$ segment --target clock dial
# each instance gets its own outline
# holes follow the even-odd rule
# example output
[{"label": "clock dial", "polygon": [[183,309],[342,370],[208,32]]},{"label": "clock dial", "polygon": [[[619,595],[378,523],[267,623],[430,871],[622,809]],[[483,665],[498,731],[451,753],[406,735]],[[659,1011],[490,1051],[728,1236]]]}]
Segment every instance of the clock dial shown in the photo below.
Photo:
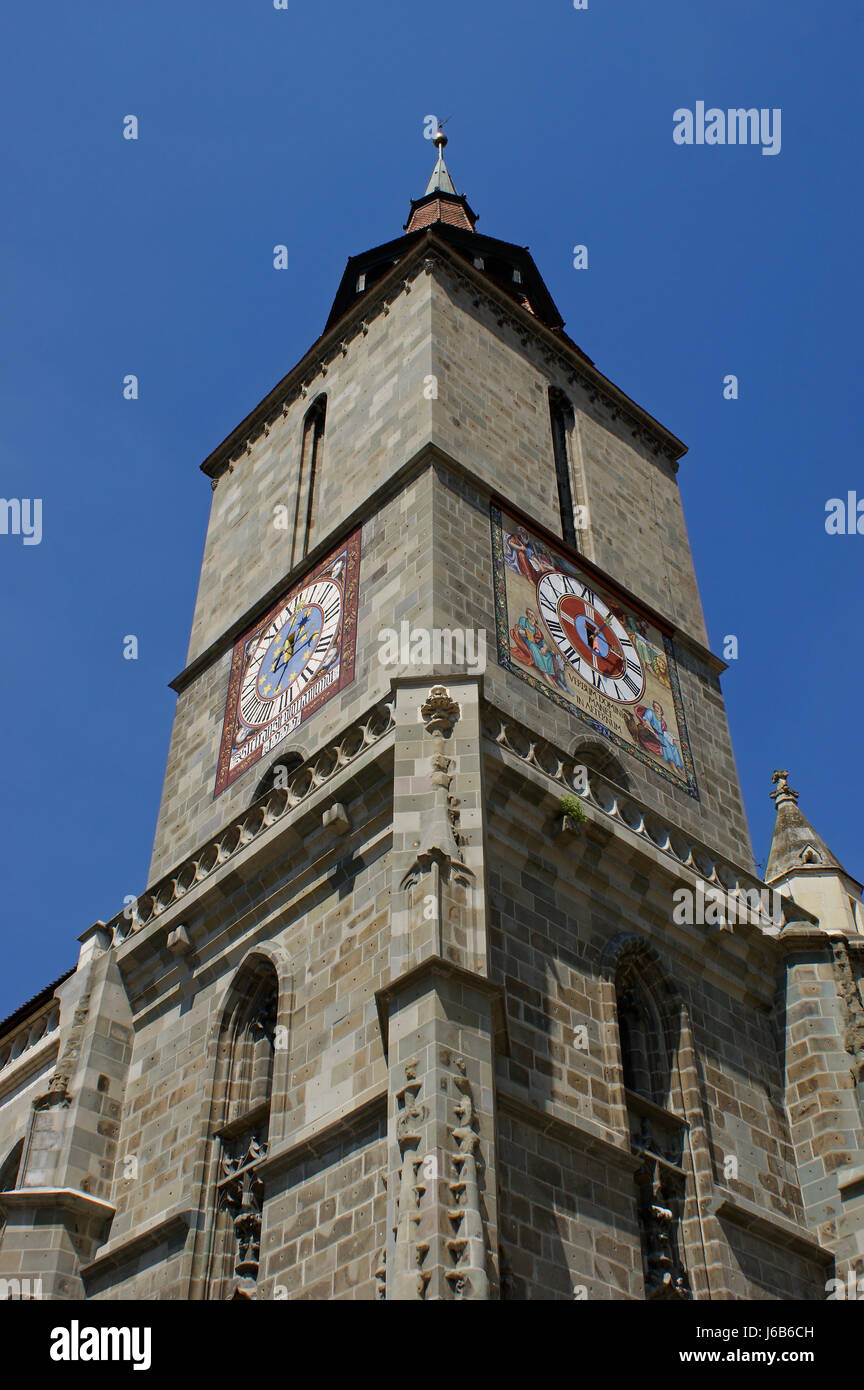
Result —
[{"label": "clock dial", "polygon": [[671,632],[664,620],[632,602],[614,580],[594,573],[594,567],[524,517],[501,508],[494,499],[490,505],[498,662],[516,679],[527,682],[542,698],[550,700],[599,736],[626,752],[668,782],[699,797]]},{"label": "clock dial", "polygon": [[361,532],[357,530],[282,597],[234,643],[214,792],[218,797],[232,782],[294,732],[353,680],[358,606]]},{"label": "clock dial", "polygon": [[636,703],[645,692],[645,672],[638,653],[626,629],[596,593],[582,579],[554,570],[537,582],[537,599],[540,613],[552,638],[572,669],[586,682],[609,699],[621,703]]},{"label": "clock dial", "polygon": [[339,630],[343,607],[343,596],[340,584],[331,579],[322,579],[303,588],[276,613],[261,633],[249,643],[249,657],[240,694],[238,719],[250,729],[258,728],[269,723],[298,698],[324,665]]}]

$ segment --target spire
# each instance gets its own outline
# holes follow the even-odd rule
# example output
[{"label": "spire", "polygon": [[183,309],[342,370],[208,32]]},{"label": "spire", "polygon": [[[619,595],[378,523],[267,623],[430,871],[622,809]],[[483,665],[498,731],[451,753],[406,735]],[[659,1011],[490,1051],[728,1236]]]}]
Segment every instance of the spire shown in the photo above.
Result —
[{"label": "spire", "polygon": [[449,141],[440,126],[432,139],[438,150],[438,158],[422,199],[411,200],[411,212],[403,230],[410,232],[416,231],[436,223],[443,223],[474,232],[477,218],[464,196],[457,193],[444,159],[444,148]]},{"label": "spire", "polygon": [[836,870],[845,873],[841,865],[798,808],[798,792],[789,787],[787,770],[776,770],[772,776],[776,789],[770,794],[775,803],[777,815],[765,880],[770,883],[787,874],[816,870]]},{"label": "spire", "polygon": [[438,159],[425,192],[425,196],[435,192],[442,192],[456,196],[458,195],[444,160],[444,148],[448,142],[448,138],[440,127],[433,137],[433,142],[438,149]]}]

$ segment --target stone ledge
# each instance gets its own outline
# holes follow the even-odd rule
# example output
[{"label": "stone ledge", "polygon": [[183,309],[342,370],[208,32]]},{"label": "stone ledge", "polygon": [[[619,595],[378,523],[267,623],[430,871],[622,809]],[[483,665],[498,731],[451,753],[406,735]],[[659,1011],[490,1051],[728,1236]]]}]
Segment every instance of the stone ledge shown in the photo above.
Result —
[{"label": "stone ledge", "polygon": [[496,1086],[496,1100],[501,1111],[563,1142],[592,1154],[597,1154],[621,1168],[635,1172],[643,1162],[642,1157],[633,1154],[628,1144],[620,1142],[611,1131],[584,1116],[566,1115],[543,1108],[521,1098],[509,1091],[498,1082]]},{"label": "stone ledge", "polygon": [[0,1100],[10,1091],[25,1084],[36,1076],[42,1070],[49,1072],[59,1051],[60,1033],[58,1028],[28,1047],[15,1059],[8,1062],[0,1073]]},{"label": "stone ledge", "polygon": [[386,1118],[388,1094],[387,1082],[382,1082],[375,1088],[374,1092],[358,1102],[351,1102],[316,1126],[310,1126],[279,1148],[271,1148],[266,1157],[257,1163],[255,1171],[264,1180],[283,1168],[297,1165],[307,1158],[317,1156],[379,1116]]},{"label": "stone ledge", "polygon": [[[108,924],[96,924],[106,934],[119,959],[128,963],[130,956],[163,944],[170,928],[236,879],[251,876],[250,865],[263,849],[273,855],[286,837],[298,836],[298,824],[304,816],[320,814],[321,803],[332,802],[335,788],[380,760],[383,752],[392,749],[394,738],[393,707],[389,697],[377,700],[320,748],[290,775],[289,787],[270,790],[222,827],[137,899],[132,919],[119,912]],[[346,755],[346,745],[354,749]]]},{"label": "stone ledge", "polygon": [[42,1208],[56,1207],[92,1219],[107,1221],[112,1219],[116,1211],[116,1206],[77,1189],[65,1188],[32,1187],[14,1189],[0,1194],[0,1201],[5,1208],[13,1210],[18,1207],[36,1206]]},{"label": "stone ledge", "polygon": [[796,952],[814,950],[825,952],[830,951],[831,939],[827,931],[818,926],[808,924],[800,926],[793,923],[783,927],[776,939],[782,951],[787,955]]},{"label": "stone ledge", "polygon": [[498,1055],[509,1055],[509,1038],[507,1029],[504,988],[483,976],[435,954],[419,962],[385,984],[375,994],[384,1055],[388,1056],[389,1011],[391,999],[427,974],[434,975],[454,981],[481,994],[490,995],[494,1047]]},{"label": "stone ledge", "polygon": [[826,1247],[815,1237],[804,1232],[792,1221],[775,1213],[767,1212],[748,1200],[718,1185],[707,1204],[707,1214],[730,1221],[746,1230],[751,1231],[772,1243],[811,1260],[827,1265],[835,1260],[835,1252]]},{"label": "stone ledge", "polygon": [[189,1229],[197,1213],[189,1208],[178,1208],[164,1216],[156,1219],[126,1236],[117,1239],[102,1246],[91,1261],[81,1266],[80,1273],[83,1278],[88,1279],[109,1269],[120,1266],[146,1250],[158,1247],[174,1230]]},{"label": "stone ledge", "polygon": [[855,1193],[851,1189],[860,1188],[864,1194],[864,1161],[853,1165],[848,1165],[838,1170],[837,1175],[838,1188],[844,1200],[848,1200],[854,1195],[861,1195],[861,1193]]}]

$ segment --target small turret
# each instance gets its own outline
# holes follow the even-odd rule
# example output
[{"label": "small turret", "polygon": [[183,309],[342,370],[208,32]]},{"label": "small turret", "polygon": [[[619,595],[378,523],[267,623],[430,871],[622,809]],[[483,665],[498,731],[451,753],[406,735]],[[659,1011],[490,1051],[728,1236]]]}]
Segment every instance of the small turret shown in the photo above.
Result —
[{"label": "small turret", "polygon": [[776,770],[772,776],[776,788],[771,794],[777,814],[765,878],[766,883],[791,896],[798,903],[818,917],[823,928],[854,934],[864,933],[864,907],[861,900],[862,886],[849,875],[798,808],[798,792],[789,787],[787,770]]}]

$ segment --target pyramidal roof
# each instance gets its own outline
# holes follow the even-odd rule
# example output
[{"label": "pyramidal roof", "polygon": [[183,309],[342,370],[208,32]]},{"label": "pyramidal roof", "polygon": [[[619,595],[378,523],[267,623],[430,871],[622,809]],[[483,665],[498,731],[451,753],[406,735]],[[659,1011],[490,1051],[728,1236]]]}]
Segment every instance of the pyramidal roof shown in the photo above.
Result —
[{"label": "pyramidal roof", "polygon": [[777,789],[771,793],[777,812],[770,853],[764,879],[768,884],[787,874],[818,870],[833,869],[851,878],[797,806],[799,793],[788,786],[788,771],[778,769],[772,776]]}]

